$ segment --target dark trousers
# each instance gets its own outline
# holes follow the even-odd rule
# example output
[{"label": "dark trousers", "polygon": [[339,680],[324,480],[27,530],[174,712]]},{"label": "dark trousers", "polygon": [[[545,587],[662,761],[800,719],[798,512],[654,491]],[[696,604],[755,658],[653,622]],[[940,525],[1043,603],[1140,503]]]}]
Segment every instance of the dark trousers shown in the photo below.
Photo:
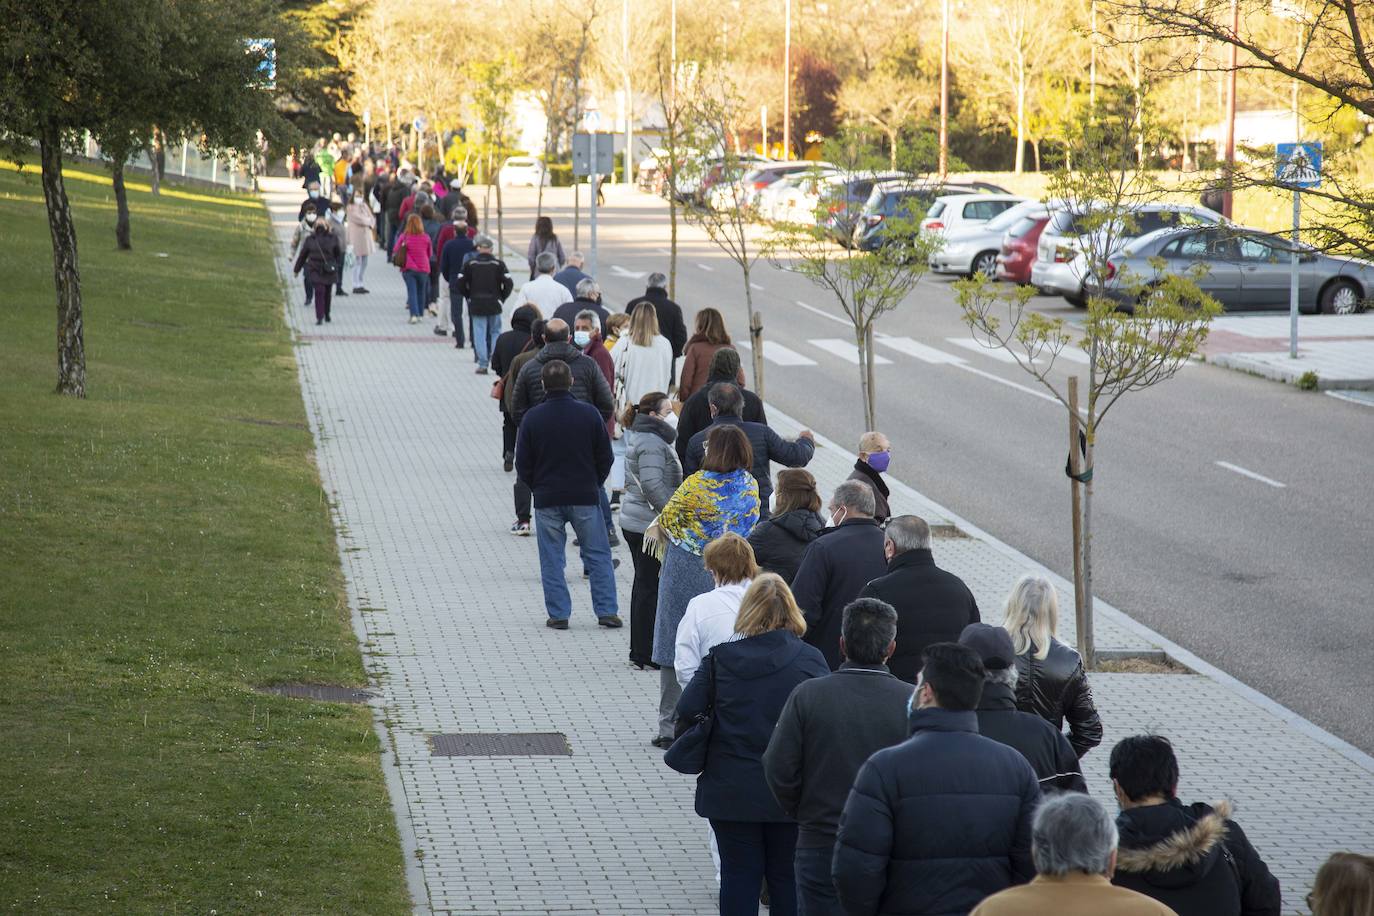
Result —
[{"label": "dark trousers", "polygon": [[313,300],[317,321],[329,319],[333,289],[333,282],[327,281],[323,283],[314,284]]},{"label": "dark trousers", "polygon": [[631,554],[634,572],[630,601],[630,635],[629,658],[632,663],[643,666],[651,665],[659,581],[661,566],[659,561],[644,551],[644,534],[622,529],[622,534]]},{"label": "dark trousers", "polygon": [[839,902],[832,878],[833,844],[820,847],[796,849],[794,863],[796,880],[798,916],[846,916]]},{"label": "dark trousers", "polygon": [[313,304],[314,286],[308,276],[304,276],[303,279],[305,295],[304,303],[307,308]]},{"label": "dark trousers", "polygon": [[502,410],[503,422],[502,433],[503,435],[503,456],[514,453],[518,429],[510,414]]},{"label": "dark trousers", "polygon": [[343,282],[343,278],[345,271],[345,252],[341,251],[336,260],[337,287],[337,291],[341,293],[344,292]]},{"label": "dark trousers", "polygon": [[766,823],[717,820],[713,818],[709,821],[716,837],[721,861],[721,886],[719,894],[719,908],[721,916],[758,916],[760,890],[766,876],[770,895],[770,916],[794,916],[797,912],[796,888],[793,867],[797,829],[796,823]]},{"label": "dark trousers", "polygon": [[438,260],[432,260],[430,266],[430,286],[428,300],[428,305],[434,305],[437,301],[439,286],[440,273]]},{"label": "dark trousers", "polygon": [[530,518],[532,499],[532,492],[526,483],[517,476],[514,485],[514,506],[517,521],[529,523]]},{"label": "dark trousers", "polygon": [[456,339],[455,348],[463,348],[466,339],[463,315],[463,307],[464,299],[458,291],[450,288],[450,301],[452,332]]}]

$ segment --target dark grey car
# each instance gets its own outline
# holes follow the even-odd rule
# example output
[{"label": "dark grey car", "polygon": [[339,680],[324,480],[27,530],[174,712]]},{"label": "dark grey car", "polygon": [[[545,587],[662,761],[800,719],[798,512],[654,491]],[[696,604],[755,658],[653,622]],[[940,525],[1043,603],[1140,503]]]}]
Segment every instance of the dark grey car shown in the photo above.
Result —
[{"label": "dark grey car", "polygon": [[[1131,307],[1162,273],[1182,276],[1203,267],[1197,282],[1203,291],[1216,298],[1227,311],[1287,309],[1289,303],[1292,242],[1275,235],[1229,225],[1194,229],[1165,228],[1136,239],[1108,258],[1103,294]],[[1363,310],[1369,297],[1374,294],[1374,264],[1366,261],[1325,255],[1310,247],[1299,244],[1299,307],[1302,312],[1347,313]],[[1153,260],[1163,261],[1159,268]]]}]

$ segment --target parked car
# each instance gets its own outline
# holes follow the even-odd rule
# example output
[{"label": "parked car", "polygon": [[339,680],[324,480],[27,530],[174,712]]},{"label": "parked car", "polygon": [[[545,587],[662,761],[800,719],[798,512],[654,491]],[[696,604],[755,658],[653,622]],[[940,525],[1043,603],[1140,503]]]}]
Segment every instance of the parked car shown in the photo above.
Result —
[{"label": "parked car", "polygon": [[713,158],[707,165],[696,194],[697,202],[714,209],[735,205],[736,200],[743,201],[743,190],[740,179],[751,170],[762,166],[772,161],[752,153],[745,153],[738,156]]},{"label": "parked car", "polygon": [[944,195],[972,193],[982,191],[1005,194],[1005,190],[996,186],[982,183],[959,184],[955,183],[935,184],[921,183],[913,184],[905,179],[875,184],[854,228],[853,244],[864,250],[876,250],[885,244],[885,224],[896,218],[918,220],[936,198]]},{"label": "parked car", "polygon": [[943,247],[929,256],[929,268],[935,273],[970,276],[979,273],[992,278],[996,275],[998,255],[1002,248],[1004,234],[1021,220],[1032,214],[1048,215],[1042,202],[1024,200],[1004,210],[985,222],[973,222],[945,232]]},{"label": "parked car", "polygon": [[1007,229],[1002,238],[1000,251],[997,256],[996,277],[1000,280],[1021,284],[1030,283],[1032,267],[1036,257],[1039,238],[1049,219],[1049,210],[1037,210],[1020,217]]},{"label": "parked car", "polygon": [[975,193],[939,196],[933,201],[920,225],[921,232],[938,232],[947,234],[952,231],[988,221],[1005,211],[1025,201],[1024,197],[1006,194],[982,194]]},{"label": "parked car", "polygon": [[[1133,225],[1090,228],[1095,221],[1093,215],[1103,206],[1097,203],[1051,206],[1049,222],[1040,235],[1036,259],[1032,266],[1031,282],[1043,293],[1062,296],[1073,305],[1082,307],[1085,303],[1083,286],[1089,271],[1088,254],[1094,241],[1110,233],[1116,248],[1142,235],[1169,226],[1209,226],[1224,223],[1224,216],[1202,206],[1161,202],[1129,208]],[[1110,252],[1095,252],[1102,256]]]},{"label": "parked car", "polygon": [[550,177],[542,160],[528,156],[514,156],[506,159],[500,168],[498,174],[498,183],[503,187],[520,186],[537,187],[541,184],[549,187]]},{"label": "parked car", "polygon": [[847,247],[853,243],[855,227],[875,185],[881,182],[896,180],[914,181],[914,177],[909,173],[897,171],[888,171],[861,175],[837,176],[835,183],[829,186],[824,195],[824,207],[827,214],[823,220],[822,226],[834,240]]},{"label": "parked car", "polygon": [[[816,211],[822,190],[836,174],[833,170],[820,170],[793,173],[774,183],[760,195],[760,214],[762,218],[774,222],[793,222],[814,225],[816,221]],[[765,200],[770,202],[765,215],[763,208]]]},{"label": "parked car", "polygon": [[758,203],[758,196],[766,188],[784,175],[821,167],[831,167],[829,163],[799,160],[781,161],[762,165],[746,174],[742,180],[747,197],[746,203],[753,205]]},{"label": "parked car", "polygon": [[[1164,228],[1135,239],[1107,259],[1102,293],[1130,310],[1163,275],[1179,275],[1202,269],[1197,281],[1201,289],[1219,301],[1226,310],[1286,309],[1289,304],[1293,243],[1273,234],[1230,226],[1200,228]],[[1374,262],[1331,256],[1299,243],[1299,307],[1300,311],[1344,314],[1363,310],[1374,291]]]}]

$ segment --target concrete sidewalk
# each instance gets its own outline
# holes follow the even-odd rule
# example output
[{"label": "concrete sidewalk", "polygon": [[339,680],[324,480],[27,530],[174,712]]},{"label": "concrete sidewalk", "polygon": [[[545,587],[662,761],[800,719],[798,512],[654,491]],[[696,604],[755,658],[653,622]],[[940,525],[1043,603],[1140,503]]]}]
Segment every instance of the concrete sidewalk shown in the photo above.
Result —
[{"label": "concrete sidewalk", "polygon": [[[534,539],[511,538],[511,476],[501,471],[500,415],[488,394],[491,376],[474,376],[471,355],[432,333],[433,319],[407,326],[399,274],[377,256],[365,281],[373,293],[336,300],[333,322],[318,328],[303,306],[298,282],[290,284],[286,314],[297,336],[299,370],[324,485],[332,498],[351,607],[392,749],[385,760],[409,857],[418,910],[451,913],[707,914],[717,911],[704,822],[693,813],[693,781],[668,770],[647,740],[654,734],[658,675],[634,670],[627,662],[628,631],[597,628],[575,557],[570,557],[574,613],[568,633],[545,629]],[[1233,799],[1242,824],[1284,885],[1285,912],[1298,911],[1317,866],[1334,849],[1374,850],[1374,761],[1216,672],[1202,675],[1092,675],[1107,737],[1084,761],[1093,795],[1111,803],[1106,752],[1123,735],[1156,730],[1177,742],[1183,769],[1182,793],[1188,800]],[[989,622],[1000,621],[1002,601],[1016,577],[1039,566],[900,484],[892,506],[959,529],[935,543],[936,560],[966,579]],[[433,735],[559,733],[571,755],[440,756],[433,753]],[[1160,646],[1204,672],[1210,668],[1099,601],[1097,635],[1101,648],[1139,652]],[[267,191],[284,276],[300,190],[275,182]],[[824,439],[811,468],[827,492],[847,474],[854,458]],[[622,609],[628,600],[630,560],[619,547]],[[770,410],[770,420],[787,436],[797,423]],[[1061,622],[1061,638],[1073,641],[1071,610]]]},{"label": "concrete sidewalk", "polygon": [[1289,317],[1285,314],[1267,314],[1226,316],[1215,320],[1204,349],[1207,362],[1295,385],[1308,372],[1315,375],[1317,388],[1323,390],[1374,390],[1374,312],[1346,315],[1299,315],[1298,358],[1289,357]]}]

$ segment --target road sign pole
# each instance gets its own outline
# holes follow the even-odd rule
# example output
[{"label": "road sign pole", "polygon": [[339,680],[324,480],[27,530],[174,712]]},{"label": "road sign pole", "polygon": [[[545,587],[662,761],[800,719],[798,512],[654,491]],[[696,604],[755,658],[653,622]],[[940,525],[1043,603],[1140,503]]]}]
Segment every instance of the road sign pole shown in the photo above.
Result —
[{"label": "road sign pole", "polygon": [[597,219],[598,175],[594,171],[590,177],[590,243],[588,263],[589,267],[588,273],[593,277],[597,276],[598,263],[597,258]]},{"label": "road sign pole", "polygon": [[1293,190],[1293,199],[1292,250],[1290,258],[1290,358],[1296,359],[1298,355],[1298,326],[1299,268],[1300,254],[1298,249],[1300,218],[1300,191],[1296,186]]}]

